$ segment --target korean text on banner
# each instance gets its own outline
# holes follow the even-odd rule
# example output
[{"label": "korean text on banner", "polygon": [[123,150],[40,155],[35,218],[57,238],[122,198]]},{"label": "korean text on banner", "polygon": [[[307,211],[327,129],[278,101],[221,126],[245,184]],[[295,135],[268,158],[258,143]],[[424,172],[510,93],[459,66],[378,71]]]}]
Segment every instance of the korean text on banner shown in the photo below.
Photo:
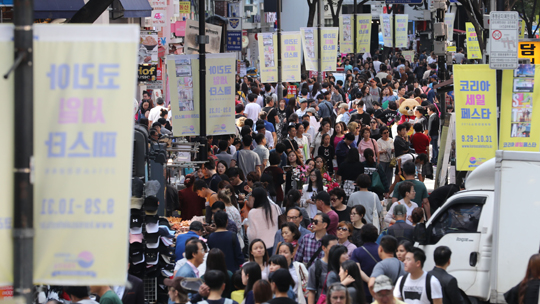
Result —
[{"label": "korean text on banner", "polygon": [[[0,286],[9,286],[13,284],[13,242],[12,231],[13,209],[13,189],[14,127],[14,89],[13,74],[8,79],[0,78],[0,91],[5,93],[4,100],[5,113],[3,118],[0,122],[0,126],[4,133],[3,140],[6,145],[3,152],[3,160],[0,164],[0,173],[2,184],[0,195],[0,245],[0,255],[4,261],[0,265]],[[3,24],[0,27],[0,53],[4,54],[1,66],[6,67],[11,67],[13,63],[13,25]]]},{"label": "korean text on banner", "polygon": [[411,63],[413,62],[414,56],[414,51],[404,51],[402,52],[404,59],[405,57],[405,60],[410,62]]},{"label": "korean text on banner", "polygon": [[135,80],[139,37],[139,27],[132,25],[34,25],[34,54],[35,58],[34,79],[35,96],[39,98],[39,102],[34,103],[34,149],[35,161],[34,216],[35,231],[34,248],[39,248],[34,253],[34,284],[63,285],[124,285],[126,281],[128,246],[128,228],[130,207],[133,142],[133,116],[117,113],[132,113],[136,86]]},{"label": "korean text on banner", "polygon": [[382,28],[383,42],[385,47],[392,47],[393,45],[392,37],[393,33],[393,20],[392,15],[388,14],[382,14],[381,17]]},{"label": "korean text on banner", "polygon": [[236,54],[232,53],[226,54],[211,54],[207,55],[206,60],[207,73],[206,74],[206,82],[208,85],[206,92],[207,114],[207,135],[216,135],[235,134],[236,130],[235,119],[235,85],[236,63]]},{"label": "korean text on banner", "polygon": [[259,50],[260,68],[261,82],[265,83],[272,82],[277,82],[277,74],[278,70],[277,59],[277,35],[274,33],[262,33],[258,35]]},{"label": "korean text on banner", "polygon": [[371,32],[371,28],[372,18],[371,14],[357,14],[357,53],[365,53],[370,52]]},{"label": "korean text on banner", "polygon": [[[500,135],[500,144],[499,149],[504,150],[540,152],[540,106],[533,103],[533,100],[540,100],[540,89],[535,90],[535,78],[540,77],[540,72],[536,69],[536,65],[522,64],[515,70],[507,70],[503,71],[503,76],[501,102]],[[537,120],[533,120],[536,116]]]},{"label": "korean text on banner", "polygon": [[407,36],[408,30],[408,15],[404,14],[397,14],[395,15],[396,21],[396,27],[395,31],[396,39],[395,37],[396,47],[400,48],[404,48],[408,47],[408,34]]},{"label": "korean text on banner", "polygon": [[496,82],[496,70],[490,69],[489,65],[483,64],[481,65],[458,65],[454,66],[456,129],[457,170],[464,171],[471,171],[486,161],[494,157],[497,149],[497,125]]},{"label": "korean text on banner", "polygon": [[199,64],[198,55],[169,55],[167,58],[167,72],[169,88],[172,117],[171,119],[175,129],[175,135],[182,136],[193,136],[200,135],[199,112]]},{"label": "korean text on banner", "polygon": [[317,39],[318,41],[317,34],[317,29],[313,27],[308,28],[301,28],[301,37],[303,49],[303,54],[305,62],[305,66],[307,71],[318,71],[318,56]]},{"label": "korean text on banner", "polygon": [[179,4],[179,13],[182,14],[189,14],[191,10],[191,2],[189,1],[180,1]]},{"label": "korean text on banner", "polygon": [[354,15],[341,15],[339,18],[339,24],[340,30],[339,37],[340,51],[343,53],[353,53],[353,38],[352,33],[353,29]]},{"label": "korean text on banner", "polygon": [[301,80],[301,41],[300,32],[282,32],[281,36],[282,42],[282,81],[287,82],[297,82]]},{"label": "korean text on banner", "polygon": [[466,22],[466,37],[467,51],[469,59],[481,59],[482,57],[477,35],[475,28],[473,24],[469,22]]},{"label": "korean text on banner", "polygon": [[454,22],[455,20],[455,13],[445,13],[445,17],[444,21],[446,25],[447,23],[447,41],[453,41]]},{"label": "korean text on banner", "polygon": [[338,45],[338,37],[339,27],[325,27],[321,28],[322,50],[321,58],[322,64],[321,62],[322,71],[335,71],[337,66],[337,61],[336,61]]}]

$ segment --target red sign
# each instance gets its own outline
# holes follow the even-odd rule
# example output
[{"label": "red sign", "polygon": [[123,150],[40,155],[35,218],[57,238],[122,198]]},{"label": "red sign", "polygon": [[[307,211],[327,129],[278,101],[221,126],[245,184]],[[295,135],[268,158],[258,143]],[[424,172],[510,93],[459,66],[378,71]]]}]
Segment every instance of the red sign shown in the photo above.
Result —
[{"label": "red sign", "polygon": [[[318,77],[318,74],[317,76],[318,72],[316,71],[309,71],[309,78]],[[326,78],[326,72],[322,72],[322,75],[323,79]]]},{"label": "red sign", "polygon": [[3,286],[5,287],[0,287],[0,300],[6,299],[13,298],[13,287],[11,286]]},{"label": "red sign", "polygon": [[297,92],[297,86],[287,86],[287,98],[291,98],[296,96]]}]

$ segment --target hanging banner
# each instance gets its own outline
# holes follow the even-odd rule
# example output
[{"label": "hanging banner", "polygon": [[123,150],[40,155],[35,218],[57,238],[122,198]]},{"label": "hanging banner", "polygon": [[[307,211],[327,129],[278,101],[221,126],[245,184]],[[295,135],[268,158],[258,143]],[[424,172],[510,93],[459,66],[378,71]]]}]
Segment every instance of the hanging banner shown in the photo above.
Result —
[{"label": "hanging banner", "polygon": [[357,14],[357,53],[366,53],[370,52],[371,32],[371,28],[372,18],[371,14]]},{"label": "hanging banner", "polygon": [[396,27],[395,31],[396,39],[395,37],[396,47],[399,48],[407,48],[408,46],[408,35],[407,37],[408,29],[408,15],[404,14],[397,14],[395,15],[396,21]]},{"label": "hanging banner", "polygon": [[468,59],[481,59],[482,57],[477,35],[473,24],[469,22],[466,22],[466,34],[467,42],[466,40],[467,48],[467,53]]},{"label": "hanging banner", "polygon": [[[533,100],[540,100],[540,90],[535,90],[534,80],[536,75],[540,72],[536,69],[536,65],[522,64],[515,70],[507,70],[503,71],[503,75],[501,99],[500,135],[501,143],[499,149],[504,150],[540,152],[540,106],[533,104]],[[533,120],[536,116],[537,120]]]},{"label": "hanging banner", "polygon": [[409,61],[409,63],[413,63],[414,55],[414,51],[403,51],[402,54],[406,61]]},{"label": "hanging banner", "polygon": [[140,31],[140,41],[138,57],[138,65],[148,64],[157,65],[159,61],[158,58],[158,33],[154,31]]},{"label": "hanging banner", "polygon": [[303,55],[305,62],[305,66],[307,71],[318,71],[318,51],[316,46],[317,40],[317,35],[316,28],[310,27],[312,28],[300,28],[301,32],[301,36],[303,49]]},{"label": "hanging banner", "polygon": [[34,207],[34,285],[125,285],[128,259],[128,237],[132,166],[131,156],[133,152],[133,116],[117,113],[132,113],[136,87],[137,52],[139,41],[139,27],[134,25],[71,25],[39,24],[34,26],[34,94],[40,101],[34,103],[34,156],[35,160]]},{"label": "hanging banner", "polygon": [[486,161],[494,157],[497,149],[497,119],[496,86],[496,70],[490,69],[488,64],[478,64],[474,65],[454,65],[454,72],[455,104],[456,122],[456,150],[457,158],[456,165],[458,171],[471,171]]},{"label": "hanging banner", "polygon": [[154,9],[151,14],[152,24],[153,27],[157,27],[158,28],[166,26],[167,22],[166,20],[167,18],[167,10],[163,9],[157,9],[159,10]]},{"label": "hanging banner", "polygon": [[191,10],[191,2],[189,1],[180,1],[179,4],[179,13],[182,14],[189,14]]},{"label": "hanging banner", "polygon": [[447,23],[447,41],[453,41],[454,22],[455,18],[455,13],[445,13],[445,17],[444,21],[446,25]]},{"label": "hanging banner", "polygon": [[393,45],[392,41],[393,29],[393,22],[392,15],[388,14],[382,14],[381,17],[382,33],[384,46],[387,47],[392,47]]},{"label": "hanging banner", "polygon": [[277,82],[277,70],[278,72],[277,63],[277,35],[274,33],[260,33],[258,37],[260,65],[260,74],[262,83]]},{"label": "hanging banner", "polygon": [[235,85],[236,63],[236,54],[231,53],[225,54],[209,54],[206,58],[206,66],[207,70],[206,77],[207,90],[206,91],[207,119],[207,135],[223,135],[236,133],[235,116]]},{"label": "hanging banner", "polygon": [[240,31],[227,31],[227,51],[241,51],[242,49],[242,32]]},{"label": "hanging banner", "polygon": [[301,41],[300,32],[281,32],[282,46],[282,82],[297,82],[301,80]]},{"label": "hanging banner", "polygon": [[180,136],[195,136],[200,135],[199,116],[199,108],[195,101],[200,101],[199,92],[199,66],[198,55],[171,55],[167,57],[167,72],[169,88],[172,117],[171,119],[174,126],[174,134]]},{"label": "hanging banner", "polygon": [[[0,177],[2,184],[0,194],[0,245],[0,255],[4,261],[0,265],[0,286],[9,286],[13,285],[13,237],[12,232],[13,210],[13,192],[14,134],[14,76],[12,72],[8,79],[0,78],[0,89],[5,95],[4,109],[5,113],[0,121],[0,128],[4,131],[3,140],[6,146],[3,150],[3,160],[0,164]],[[7,68],[11,67],[14,61],[13,54],[13,38],[14,28],[12,24],[0,24],[0,53],[5,54],[2,58],[0,66]]]},{"label": "hanging banner", "polygon": [[340,33],[339,37],[340,53],[353,53],[353,40],[352,33],[353,29],[354,15],[341,15],[339,18],[339,23]]},{"label": "hanging banner", "polygon": [[[199,34],[199,25],[198,21],[192,20],[186,20],[185,41],[185,54],[198,54],[199,46],[197,42],[197,37]],[[220,53],[222,27],[215,25],[206,23],[205,32],[209,38],[209,42],[206,46],[206,52],[214,54],[216,53]]]},{"label": "hanging banner", "polygon": [[524,39],[525,35],[526,28],[525,21],[521,19],[520,20],[519,24],[518,37],[520,39]]},{"label": "hanging banner", "polygon": [[339,29],[338,27],[325,27],[321,29],[322,45],[321,63],[322,71],[336,71],[337,63],[338,35]]}]

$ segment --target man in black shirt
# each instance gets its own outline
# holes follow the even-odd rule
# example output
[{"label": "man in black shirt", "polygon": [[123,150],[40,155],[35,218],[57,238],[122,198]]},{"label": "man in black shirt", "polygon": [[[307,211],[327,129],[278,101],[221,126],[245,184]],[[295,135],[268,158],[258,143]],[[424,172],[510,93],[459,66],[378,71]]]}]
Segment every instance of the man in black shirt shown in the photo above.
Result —
[{"label": "man in black shirt", "polygon": [[211,190],[217,193],[219,189],[218,188],[218,184],[222,181],[221,177],[217,174],[215,166],[215,161],[211,160],[201,165],[201,170],[204,176],[204,179],[207,184]]},{"label": "man in black shirt", "polygon": [[408,127],[409,126],[406,122],[402,124],[398,125],[397,130],[398,135],[394,140],[394,145],[395,157],[398,157],[404,154],[409,152],[409,142],[407,133]]},{"label": "man in black shirt", "polygon": [[[266,106],[261,110],[267,113],[266,118],[267,121],[270,122],[276,129],[276,124],[278,124],[279,120],[276,108],[274,106],[274,102],[273,98],[269,97],[267,97],[266,99],[265,97]],[[259,117],[263,120],[265,118]]]},{"label": "man in black shirt", "polygon": [[[377,120],[380,124],[383,124],[390,128],[394,123],[396,120],[398,114],[397,109],[397,105],[395,101],[390,101],[388,104],[388,109],[387,109],[383,111],[379,114],[375,116]],[[391,133],[390,131],[390,135],[392,135]]]},{"label": "man in black shirt", "polygon": [[294,123],[290,123],[287,128],[289,136],[287,138],[283,139],[283,143],[286,147],[286,152],[288,156],[291,151],[295,151],[297,155],[300,153],[298,146],[295,139],[296,135],[296,128]]},{"label": "man in black shirt", "polygon": [[274,304],[296,304],[296,301],[288,297],[287,293],[289,289],[294,283],[290,274],[289,270],[281,268],[274,272],[269,275],[269,279],[271,286],[272,291],[275,297],[267,303]]},{"label": "man in black shirt", "polygon": [[362,124],[362,126],[366,126],[365,125],[369,126],[371,120],[371,116],[363,110],[364,103],[363,99],[356,102],[357,112],[351,115],[351,117],[350,121],[354,121]]}]

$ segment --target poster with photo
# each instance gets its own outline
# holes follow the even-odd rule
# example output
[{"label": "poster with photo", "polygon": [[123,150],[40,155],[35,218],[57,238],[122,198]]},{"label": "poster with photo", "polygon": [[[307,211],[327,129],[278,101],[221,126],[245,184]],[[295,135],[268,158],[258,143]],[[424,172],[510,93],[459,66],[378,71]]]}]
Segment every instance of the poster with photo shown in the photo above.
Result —
[{"label": "poster with photo", "polygon": [[535,69],[535,65],[527,64],[521,64],[518,68],[514,70],[514,80],[512,100],[511,129],[511,138],[520,137],[530,137],[533,107],[534,77]]},{"label": "poster with photo", "polygon": [[515,78],[514,81],[513,92],[533,92],[534,88],[534,78]]},{"label": "poster with photo", "polygon": [[535,65],[527,64],[520,64],[518,67],[518,69],[514,70],[514,77],[534,77],[535,69]]},{"label": "poster with photo", "polygon": [[178,104],[180,112],[189,111],[194,111],[193,94],[193,83],[191,67],[191,59],[176,59],[175,62],[175,66],[177,81],[177,88],[179,104]]},{"label": "poster with photo", "polygon": [[311,58],[315,58],[315,46],[313,29],[309,28],[306,28],[304,32],[305,34],[305,38],[307,54],[306,53],[307,57]]},{"label": "poster with photo", "polygon": [[138,64],[158,64],[158,33],[154,31],[140,31],[140,41],[138,57]]},{"label": "poster with photo", "polygon": [[273,67],[275,66],[274,53],[274,43],[273,34],[263,34],[263,39],[264,55],[264,59],[265,67]]}]

